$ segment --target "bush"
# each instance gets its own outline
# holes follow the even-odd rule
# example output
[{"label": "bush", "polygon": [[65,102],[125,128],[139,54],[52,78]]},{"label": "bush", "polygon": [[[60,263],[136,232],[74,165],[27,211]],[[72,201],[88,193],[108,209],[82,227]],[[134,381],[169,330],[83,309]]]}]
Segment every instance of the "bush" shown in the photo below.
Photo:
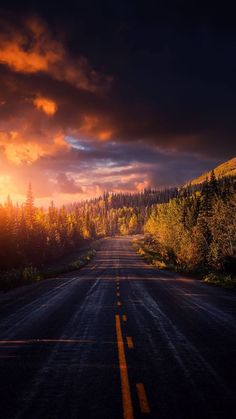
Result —
[{"label": "bush", "polygon": [[206,283],[212,284],[220,286],[225,286],[232,287],[236,286],[236,279],[233,278],[229,275],[225,275],[218,273],[210,273],[205,276],[204,275],[203,281]]},{"label": "bush", "polygon": [[29,267],[25,267],[22,273],[22,279],[25,283],[26,282],[34,280],[38,280],[41,279],[39,271],[34,267],[32,266],[27,266]]},{"label": "bush", "polygon": [[158,260],[153,260],[152,265],[153,263],[153,266],[157,267],[155,268],[162,270],[160,269],[165,269],[167,268],[167,264],[166,266],[165,262]]}]

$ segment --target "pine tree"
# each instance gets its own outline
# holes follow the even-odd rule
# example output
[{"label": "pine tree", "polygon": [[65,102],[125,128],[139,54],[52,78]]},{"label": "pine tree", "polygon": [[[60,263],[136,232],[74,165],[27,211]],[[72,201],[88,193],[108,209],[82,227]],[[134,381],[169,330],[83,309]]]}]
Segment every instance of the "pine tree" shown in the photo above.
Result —
[{"label": "pine tree", "polygon": [[32,228],[32,227],[34,223],[35,213],[34,200],[31,183],[29,183],[29,185],[26,199],[25,206],[25,217],[27,225]]},{"label": "pine tree", "polygon": [[211,172],[211,174],[209,184],[209,198],[211,202],[211,207],[213,204],[214,199],[218,196],[219,191],[218,186],[218,182],[215,176],[215,173],[213,169]]}]

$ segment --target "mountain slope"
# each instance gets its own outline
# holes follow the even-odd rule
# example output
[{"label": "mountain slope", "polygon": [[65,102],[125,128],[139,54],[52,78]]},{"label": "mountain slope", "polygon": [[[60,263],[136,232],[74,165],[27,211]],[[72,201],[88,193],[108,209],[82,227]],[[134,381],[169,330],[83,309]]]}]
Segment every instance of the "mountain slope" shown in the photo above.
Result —
[{"label": "mountain slope", "polygon": [[[218,178],[230,176],[236,176],[236,157],[233,158],[220,165],[215,168],[214,167],[214,171],[216,178]],[[209,171],[204,173],[187,184],[189,184],[194,185],[203,183],[206,179],[206,178],[210,179],[211,171]]]}]

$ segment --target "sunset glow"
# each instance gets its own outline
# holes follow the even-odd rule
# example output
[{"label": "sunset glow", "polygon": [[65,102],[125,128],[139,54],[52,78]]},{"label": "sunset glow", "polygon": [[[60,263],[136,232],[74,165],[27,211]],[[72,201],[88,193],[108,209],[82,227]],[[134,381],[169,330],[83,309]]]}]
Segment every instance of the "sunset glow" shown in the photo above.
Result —
[{"label": "sunset glow", "polygon": [[[196,121],[190,121],[197,112],[188,117],[188,106],[180,106],[169,91],[163,92],[163,85],[169,85],[161,81],[166,75],[155,76],[152,85],[148,85],[153,70],[151,65],[140,74],[132,57],[119,60],[116,64],[109,45],[109,35],[107,48],[110,52],[110,58],[98,48],[91,49],[83,37],[84,48],[80,48],[83,42],[69,42],[69,38],[77,40],[76,33],[69,29],[63,33],[58,25],[53,25],[39,14],[31,14],[20,16],[20,24],[7,18],[3,20],[0,30],[0,73],[1,81],[0,104],[0,154],[2,170],[2,176],[10,176],[12,185],[16,182],[17,188],[4,186],[6,193],[11,191],[13,199],[24,196],[29,181],[31,180],[35,194],[41,202],[49,202],[54,198],[61,203],[93,197],[106,191],[138,192],[148,188],[161,188],[185,183],[221,161],[226,147],[222,149],[220,144],[212,150],[208,145],[212,143],[216,144],[215,127],[198,130]],[[223,136],[233,153],[234,146],[229,136]],[[121,65],[125,65],[128,58],[127,72],[123,72]],[[169,108],[165,104],[168,94],[171,98]],[[183,121],[189,121],[189,128],[185,130]],[[208,132],[209,141],[205,141],[205,132]],[[62,174],[70,181],[63,181]],[[101,57],[95,54],[99,49]],[[158,104],[154,104],[153,96]]]}]

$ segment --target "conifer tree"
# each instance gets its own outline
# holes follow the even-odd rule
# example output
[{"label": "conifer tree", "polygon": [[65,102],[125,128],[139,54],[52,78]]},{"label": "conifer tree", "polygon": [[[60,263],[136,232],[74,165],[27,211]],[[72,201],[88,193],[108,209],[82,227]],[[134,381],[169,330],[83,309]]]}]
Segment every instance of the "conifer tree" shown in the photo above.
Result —
[{"label": "conifer tree", "polygon": [[33,226],[35,214],[34,200],[31,183],[29,183],[27,195],[25,205],[25,213],[26,223],[31,227]]}]

